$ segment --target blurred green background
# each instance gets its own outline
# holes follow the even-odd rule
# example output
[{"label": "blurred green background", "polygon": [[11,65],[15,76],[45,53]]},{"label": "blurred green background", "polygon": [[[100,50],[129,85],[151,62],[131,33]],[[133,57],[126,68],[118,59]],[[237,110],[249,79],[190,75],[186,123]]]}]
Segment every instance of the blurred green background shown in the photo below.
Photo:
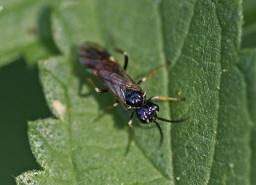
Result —
[{"label": "blurred green background", "polygon": [[244,11],[243,9],[244,21],[242,35],[242,42],[241,47],[244,48],[255,48],[256,46],[256,1],[254,0],[245,0],[243,1],[243,5]]},{"label": "blurred green background", "polygon": [[[0,68],[0,124],[0,139],[1,147],[0,158],[1,162],[0,175],[0,184],[7,185],[11,185],[15,184],[15,177],[25,171],[33,169],[40,169],[31,152],[28,141],[27,132],[27,120],[35,120],[51,116],[51,114],[46,103],[40,83],[38,75],[38,69],[35,63],[42,56],[47,57],[47,52],[38,57],[36,56],[28,57],[26,56],[18,58],[14,61],[10,61],[5,65]],[[249,48],[256,47],[256,0],[244,0],[243,4],[244,10],[244,21],[242,37],[242,48]],[[52,45],[53,39],[52,41],[50,30],[50,9],[43,4],[36,10],[38,17],[35,18],[40,29],[38,35],[39,39],[43,44]],[[56,49],[52,47],[52,51],[55,55],[58,53]],[[6,30],[1,29],[1,34],[4,35]]]}]

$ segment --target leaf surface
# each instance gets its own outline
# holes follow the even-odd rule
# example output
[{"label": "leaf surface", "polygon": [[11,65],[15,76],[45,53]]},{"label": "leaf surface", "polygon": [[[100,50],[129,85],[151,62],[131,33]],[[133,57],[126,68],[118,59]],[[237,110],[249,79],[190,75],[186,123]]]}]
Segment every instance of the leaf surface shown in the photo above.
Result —
[{"label": "leaf surface", "polygon": [[250,134],[250,147],[251,155],[250,157],[251,161],[250,172],[250,176],[251,184],[255,184],[256,182],[256,178],[254,174],[256,173],[256,144],[255,140],[256,138],[256,109],[256,86],[255,82],[256,76],[256,50],[254,49],[248,49],[246,50],[242,50],[240,53],[240,61],[239,66],[244,75],[244,76],[246,83],[247,96],[249,113],[250,113],[250,117],[253,122],[252,124],[252,128]]}]

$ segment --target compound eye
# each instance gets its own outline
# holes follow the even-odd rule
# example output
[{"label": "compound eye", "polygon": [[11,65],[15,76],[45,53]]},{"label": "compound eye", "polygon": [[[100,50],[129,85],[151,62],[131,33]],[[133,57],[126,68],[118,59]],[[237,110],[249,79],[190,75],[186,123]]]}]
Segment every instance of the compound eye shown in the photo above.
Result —
[{"label": "compound eye", "polygon": [[147,102],[146,105],[147,105],[149,110],[147,111],[154,112],[158,112],[159,110],[159,106],[158,105],[151,102]]},{"label": "compound eye", "polygon": [[136,111],[137,116],[142,123],[147,123],[148,121],[147,109],[143,108],[141,108]]},{"label": "compound eye", "polygon": [[159,106],[155,104],[153,108],[154,111],[159,111]]}]

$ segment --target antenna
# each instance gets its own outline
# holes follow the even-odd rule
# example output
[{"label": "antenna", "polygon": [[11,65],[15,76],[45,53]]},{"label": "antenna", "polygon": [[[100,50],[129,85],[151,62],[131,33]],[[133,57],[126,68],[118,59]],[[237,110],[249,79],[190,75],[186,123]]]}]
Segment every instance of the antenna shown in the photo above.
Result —
[{"label": "antenna", "polygon": [[154,122],[158,128],[160,133],[160,140],[159,147],[161,147],[163,142],[163,133],[161,128],[158,122],[154,121]]},{"label": "antenna", "polygon": [[[157,119],[165,122],[176,123],[184,122],[185,121],[189,119],[189,117],[181,120],[168,120],[163,118],[157,117],[156,116]],[[159,147],[161,147],[163,143],[163,133],[161,128],[159,124],[156,120],[152,121],[155,123],[159,130],[160,134],[160,142]]]}]

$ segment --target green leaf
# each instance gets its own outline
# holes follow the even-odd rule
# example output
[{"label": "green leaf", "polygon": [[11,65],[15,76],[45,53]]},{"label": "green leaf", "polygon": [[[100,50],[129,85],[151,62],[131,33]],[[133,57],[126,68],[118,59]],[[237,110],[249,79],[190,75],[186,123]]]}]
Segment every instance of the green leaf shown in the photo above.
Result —
[{"label": "green leaf", "polygon": [[[164,184],[249,184],[250,163],[249,146],[250,120],[248,112],[246,93],[246,84],[242,74],[237,67],[241,30],[241,5],[239,0],[228,1],[188,0],[183,2],[166,0],[158,1],[141,0],[119,1],[88,0],[83,2],[69,1],[61,3],[53,14],[53,22],[54,38],[59,48],[63,53],[63,57],[51,58],[40,63],[41,78],[48,103],[56,118],[36,121],[29,124],[29,135],[33,153],[44,170],[40,172],[27,172],[17,178],[18,184]],[[129,53],[130,61],[128,68],[128,72],[134,79],[138,80],[154,69],[172,60],[172,65],[161,72],[156,74],[142,85],[148,97],[155,95],[176,97],[181,96],[189,98],[184,102],[159,103],[161,117],[176,119],[190,117],[189,121],[172,126],[167,123],[161,123],[165,139],[162,147],[158,149],[159,139],[159,132],[154,125],[146,127],[136,122],[136,141],[130,145],[130,137],[127,124],[129,113],[119,108],[113,111],[98,122],[92,122],[106,107],[115,101],[110,95],[100,95],[92,93],[85,97],[79,96],[79,79],[73,74],[74,70],[70,56],[74,48],[85,41],[94,41],[111,49],[110,42],[111,36],[115,41],[116,45]],[[85,85],[82,91],[89,92],[91,88]],[[121,57],[113,53],[117,58]]]},{"label": "green leaf", "polygon": [[256,124],[256,86],[255,82],[256,76],[256,52],[255,48],[250,50],[243,50],[240,54],[240,61],[239,65],[245,77],[247,93],[248,105],[250,116],[252,121],[254,122],[253,127],[250,134],[250,138],[251,144],[250,142],[251,158],[251,184],[256,184],[256,179],[255,175],[256,171]]},{"label": "green leaf", "polygon": [[1,30],[0,39],[1,44],[0,47],[0,66],[8,63],[12,61],[21,55],[25,56],[29,62],[34,61],[41,58],[45,58],[58,53],[58,51],[54,45],[51,34],[50,25],[50,13],[51,15],[50,3],[53,4],[53,1],[35,1],[33,0],[13,1],[6,0],[0,3],[0,26]]}]

